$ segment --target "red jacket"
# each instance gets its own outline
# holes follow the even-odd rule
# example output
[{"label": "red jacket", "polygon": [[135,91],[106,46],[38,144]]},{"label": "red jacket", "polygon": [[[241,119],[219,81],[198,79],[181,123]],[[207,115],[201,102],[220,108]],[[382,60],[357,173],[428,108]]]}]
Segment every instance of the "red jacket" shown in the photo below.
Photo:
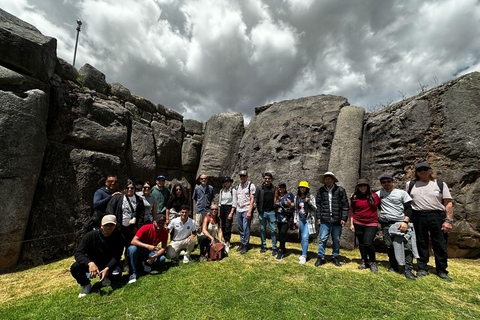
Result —
[{"label": "red jacket", "polygon": [[377,194],[373,193],[372,195],[374,199],[375,203],[374,205],[368,203],[366,196],[362,196],[357,198],[352,199],[349,212],[350,217],[360,224],[365,224],[378,223],[378,219],[377,208],[380,202],[380,200]]}]

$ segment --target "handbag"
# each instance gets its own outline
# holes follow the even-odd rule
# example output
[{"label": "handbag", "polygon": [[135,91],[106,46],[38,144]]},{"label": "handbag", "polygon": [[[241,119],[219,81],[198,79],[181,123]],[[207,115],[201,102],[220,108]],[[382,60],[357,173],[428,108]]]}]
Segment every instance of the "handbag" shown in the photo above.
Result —
[{"label": "handbag", "polygon": [[210,244],[208,252],[208,261],[219,261],[221,260],[228,255],[223,244],[221,243],[216,243],[212,244],[214,245]]},{"label": "handbag", "polygon": [[315,220],[313,216],[311,216],[307,218],[307,223],[309,234],[310,235],[316,234],[316,231]]}]

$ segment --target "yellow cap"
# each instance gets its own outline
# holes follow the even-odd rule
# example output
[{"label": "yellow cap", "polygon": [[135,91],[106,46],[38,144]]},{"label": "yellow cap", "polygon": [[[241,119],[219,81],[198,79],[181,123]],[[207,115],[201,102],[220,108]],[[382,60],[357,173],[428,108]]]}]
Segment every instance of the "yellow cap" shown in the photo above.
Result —
[{"label": "yellow cap", "polygon": [[304,187],[309,188],[309,185],[307,181],[302,181],[299,183],[299,187]]}]

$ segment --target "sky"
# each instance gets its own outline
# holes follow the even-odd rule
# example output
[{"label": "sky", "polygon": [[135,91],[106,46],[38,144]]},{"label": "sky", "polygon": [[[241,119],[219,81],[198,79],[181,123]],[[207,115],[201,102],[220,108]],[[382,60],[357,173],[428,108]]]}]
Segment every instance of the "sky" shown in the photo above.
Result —
[{"label": "sky", "polygon": [[400,0],[396,1],[374,0],[351,1],[341,0],[148,0],[0,0],[0,8],[34,25],[44,34],[57,39],[57,55],[73,64],[77,19],[82,21],[75,66],[79,69],[87,62],[104,73],[108,83],[119,82],[133,93],[175,110],[191,120],[207,121],[215,113],[237,111],[242,112],[247,123],[254,114],[254,108],[265,104],[321,94],[331,94],[346,97],[351,105],[360,106],[370,111],[419,93],[422,89],[431,88],[469,72],[480,71],[480,2],[475,0],[446,0],[432,1]]}]

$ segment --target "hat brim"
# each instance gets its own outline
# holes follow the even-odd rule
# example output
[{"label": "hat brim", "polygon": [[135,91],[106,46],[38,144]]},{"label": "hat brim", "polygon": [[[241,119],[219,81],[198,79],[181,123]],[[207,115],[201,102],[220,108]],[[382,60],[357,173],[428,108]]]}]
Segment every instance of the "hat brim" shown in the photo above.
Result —
[{"label": "hat brim", "polygon": [[321,174],[319,177],[320,182],[323,183],[324,183],[324,178],[328,176],[332,177],[334,181],[334,182],[338,182],[339,180],[334,176],[336,175],[330,174]]}]

